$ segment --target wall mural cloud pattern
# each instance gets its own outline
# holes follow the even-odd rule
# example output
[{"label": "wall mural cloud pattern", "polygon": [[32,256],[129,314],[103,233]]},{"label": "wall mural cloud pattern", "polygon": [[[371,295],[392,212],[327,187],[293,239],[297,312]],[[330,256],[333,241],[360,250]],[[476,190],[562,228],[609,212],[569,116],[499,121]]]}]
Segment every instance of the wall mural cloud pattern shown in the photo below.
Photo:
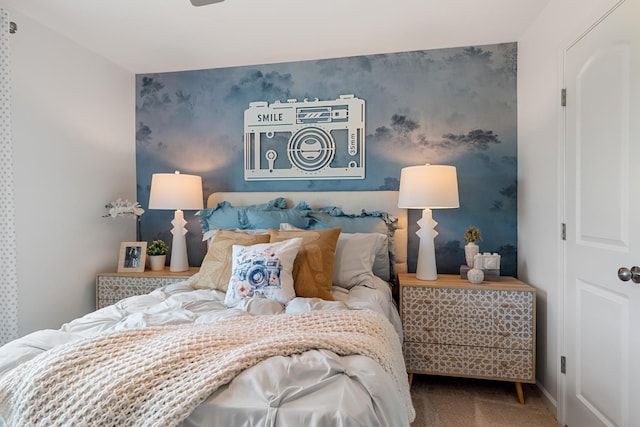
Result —
[{"label": "wall mural cloud pattern", "polygon": [[[516,95],[517,43],[499,44],[382,54],[310,61],[138,75],[136,79],[136,151],[138,200],[145,209],[148,205],[150,181],[153,173],[178,171],[203,176],[204,197],[215,191],[307,191],[398,190],[401,167],[425,163],[454,165],[458,170],[460,209],[434,210],[433,216],[437,223],[436,252],[439,272],[457,274],[464,261],[463,236],[466,227],[475,226],[482,230],[481,251],[501,253],[501,274],[516,275],[517,220],[517,103]],[[364,179],[284,179],[276,181],[244,180],[244,112],[252,102],[262,101],[269,104],[290,99],[333,100],[349,93],[366,102],[366,171]],[[172,212],[150,210],[142,218],[143,238],[148,241],[159,238],[171,242],[169,230]],[[190,264],[199,265],[206,251],[194,212],[186,212],[189,232],[187,236]],[[418,239],[414,234],[421,212],[412,210],[410,214],[409,269],[415,267]]]}]

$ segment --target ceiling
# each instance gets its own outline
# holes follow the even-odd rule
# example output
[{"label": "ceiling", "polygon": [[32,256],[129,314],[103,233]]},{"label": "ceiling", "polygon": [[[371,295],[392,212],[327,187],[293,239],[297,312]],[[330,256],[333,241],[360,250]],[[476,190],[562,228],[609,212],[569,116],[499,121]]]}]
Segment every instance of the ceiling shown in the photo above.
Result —
[{"label": "ceiling", "polygon": [[0,7],[8,9],[20,32],[20,14],[40,23],[69,38],[134,73],[176,71],[337,57],[516,41],[550,0],[252,0],[225,0],[220,3],[197,7],[192,6],[190,0],[0,0]]}]

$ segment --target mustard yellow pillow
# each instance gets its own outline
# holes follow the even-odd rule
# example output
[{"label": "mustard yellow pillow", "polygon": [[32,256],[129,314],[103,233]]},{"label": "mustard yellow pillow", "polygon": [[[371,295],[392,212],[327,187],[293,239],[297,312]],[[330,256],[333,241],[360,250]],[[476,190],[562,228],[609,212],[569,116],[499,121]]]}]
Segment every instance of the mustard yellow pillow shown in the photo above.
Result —
[{"label": "mustard yellow pillow", "polygon": [[247,246],[262,243],[268,243],[270,239],[269,234],[251,234],[244,232],[229,230],[218,230],[208,249],[207,253],[202,263],[199,273],[190,286],[196,289],[214,289],[226,292],[228,287],[232,269],[232,248],[233,244]]},{"label": "mustard yellow pillow", "polygon": [[296,296],[310,298],[315,297],[327,300],[334,300],[331,291],[335,253],[337,242],[342,228],[338,227],[329,229],[281,231],[273,229],[268,229],[272,243],[299,237],[303,238],[302,245],[295,259],[293,269],[294,285]]}]

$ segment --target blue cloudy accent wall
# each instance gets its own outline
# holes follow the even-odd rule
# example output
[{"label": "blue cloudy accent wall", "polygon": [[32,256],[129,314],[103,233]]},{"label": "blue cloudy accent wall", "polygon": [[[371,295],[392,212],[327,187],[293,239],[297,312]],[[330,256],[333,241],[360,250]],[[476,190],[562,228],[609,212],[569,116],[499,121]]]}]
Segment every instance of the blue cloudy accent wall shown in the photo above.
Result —
[{"label": "blue cloudy accent wall", "polygon": [[[438,270],[442,273],[457,273],[464,260],[462,235],[468,226],[478,226],[482,231],[481,251],[499,252],[502,256],[501,274],[516,276],[517,217],[517,113],[516,86],[517,44],[501,44],[383,54],[323,60],[139,75],[136,82],[136,141],[138,201],[147,209],[151,173],[179,171],[203,176],[204,197],[215,191],[298,191],[397,190],[401,167],[426,163],[455,165],[458,170],[460,209],[434,210],[434,219],[438,222],[436,244]],[[366,179],[254,181],[244,181],[244,111],[252,101],[285,101],[290,98],[332,100],[344,94],[352,94],[366,101]],[[171,243],[170,224],[173,213],[168,211],[147,211],[142,217],[143,238],[148,241],[159,238]],[[190,265],[199,265],[206,251],[197,221],[191,212],[186,212]],[[415,266],[418,238],[414,235],[421,212],[411,210],[410,215],[410,269]]]}]

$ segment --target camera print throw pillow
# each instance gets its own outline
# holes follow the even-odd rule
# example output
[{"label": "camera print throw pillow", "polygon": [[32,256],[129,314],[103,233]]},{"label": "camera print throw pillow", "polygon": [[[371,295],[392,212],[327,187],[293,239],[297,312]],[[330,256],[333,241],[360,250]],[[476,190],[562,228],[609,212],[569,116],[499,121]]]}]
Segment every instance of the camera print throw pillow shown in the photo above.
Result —
[{"label": "camera print throw pillow", "polygon": [[240,300],[247,298],[261,298],[274,300],[284,304],[295,297],[295,293],[292,273],[294,261],[302,243],[303,238],[295,238],[279,242],[265,243],[248,246],[232,245],[232,270],[224,303],[228,307],[236,305]]}]

